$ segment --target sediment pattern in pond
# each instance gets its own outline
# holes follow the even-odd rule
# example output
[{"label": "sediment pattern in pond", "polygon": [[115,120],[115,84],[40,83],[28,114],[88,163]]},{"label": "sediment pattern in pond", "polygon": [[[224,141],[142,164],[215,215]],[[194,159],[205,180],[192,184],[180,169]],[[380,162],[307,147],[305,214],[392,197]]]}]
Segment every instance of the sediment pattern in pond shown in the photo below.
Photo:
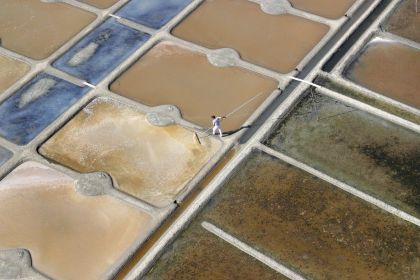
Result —
[{"label": "sediment pattern in pond", "polygon": [[[202,221],[210,222],[250,246],[310,279],[415,279],[420,272],[420,237],[418,227],[381,210],[299,169],[261,152],[255,151],[235,169],[234,173],[198,216],[193,224],[175,241],[149,274],[154,275],[155,271],[177,271],[179,267],[172,267],[168,260],[174,258],[179,259],[194,260],[201,251],[195,249],[193,244],[202,244],[193,242],[196,234],[196,225]],[[185,247],[189,249],[178,250]]]},{"label": "sediment pattern in pond", "polygon": [[403,0],[389,18],[385,24],[385,29],[389,32],[412,40],[420,43],[420,17],[418,12],[417,14],[415,10],[416,4],[416,0]]},{"label": "sediment pattern in pond", "polygon": [[373,115],[364,112],[322,95],[309,95],[301,101],[288,117],[276,127],[266,142],[267,145],[285,154],[309,165],[331,176],[372,195],[416,216],[420,216],[420,136],[416,133]]},{"label": "sediment pattern in pond", "polygon": [[331,78],[324,77],[319,75],[314,81],[314,83],[320,85],[338,93],[352,98],[364,103],[372,106],[399,117],[412,122],[420,125],[420,115],[414,113],[402,108],[396,104],[392,104],[388,102],[374,96],[369,95],[358,89],[356,89],[351,85],[345,85],[342,83]]},{"label": "sediment pattern in pond", "polygon": [[198,222],[194,222],[171,246],[168,246],[167,251],[158,261],[150,272],[143,278],[146,280],[184,279],[185,280],[205,280],[209,279],[220,280],[239,279],[284,280],[288,279],[270,268],[202,228]]},{"label": "sediment pattern in pond", "polygon": [[135,242],[145,237],[152,225],[152,218],[148,213],[133,207],[107,195],[99,196],[85,196],[75,192],[75,180],[57,171],[35,162],[25,162],[16,169],[0,182],[0,219],[2,224],[0,228],[0,249],[24,248],[29,250],[31,254],[33,267],[52,278],[57,279],[104,279],[111,268]]},{"label": "sediment pattern in pond", "polygon": [[[183,118],[204,127],[211,126],[211,115],[224,116],[245,102],[250,101],[239,111],[223,121],[222,126],[225,131],[239,130],[241,126],[264,100],[277,88],[278,82],[272,79],[238,67],[217,67],[210,64],[204,54],[197,53],[169,42],[164,42],[157,45],[119,77],[116,81],[111,84],[111,90],[119,94],[147,105],[152,106],[167,104],[175,105],[181,112]],[[193,78],[190,73],[194,73]]]},{"label": "sediment pattern in pond", "polygon": [[225,48],[233,48],[238,52],[242,59],[282,73],[288,73],[294,70],[299,63],[324,36],[330,28],[323,24],[288,14],[276,16],[265,14],[256,3],[240,0],[214,0],[204,2],[191,14],[184,19],[172,32],[176,36],[212,49]]},{"label": "sediment pattern in pond", "polygon": [[419,93],[420,83],[419,75],[420,71],[420,50],[412,47],[395,42],[379,38],[375,38],[372,42],[367,45],[360,56],[346,69],[345,75],[354,81],[372,90],[417,108],[420,108],[420,97]]},{"label": "sediment pattern in pond", "polygon": [[304,11],[322,16],[328,18],[337,19],[345,15],[349,8],[354,4],[356,0],[342,0],[338,1],[334,0],[319,0],[315,1],[311,0],[289,0],[293,7]]},{"label": "sediment pattern in pond", "polygon": [[25,85],[0,105],[0,135],[10,141],[20,145],[24,145],[28,143],[72,105],[89,90],[85,87],[80,87],[45,73],[41,73]]},{"label": "sediment pattern in pond", "polygon": [[2,55],[0,55],[0,94],[7,89],[26,74],[30,70],[30,66],[25,63],[15,59]]},{"label": "sediment pattern in pond", "polygon": [[220,147],[221,143],[211,138],[203,138],[200,145],[195,140],[192,132],[177,125],[162,127],[153,126],[147,122],[145,115],[125,105],[106,99],[96,99],[80,112],[67,124],[51,138],[41,146],[40,153],[44,156],[80,172],[107,171],[115,180],[118,188],[125,192],[142,199],[156,206],[162,207],[172,203],[188,181],[194,176]]},{"label": "sediment pattern in pond", "polygon": [[18,1],[12,0],[2,0],[0,12],[0,33],[1,43],[3,47],[31,58],[40,60],[45,59],[95,19],[96,15],[67,4],[36,0],[22,0]]},{"label": "sediment pattern in pond", "polygon": [[84,38],[56,61],[54,62],[53,66],[61,70],[92,83],[96,84],[110,72],[133,53],[139,47],[150,38],[150,35],[130,28],[119,23],[113,18],[109,19]]},{"label": "sediment pattern in pond", "polygon": [[191,0],[155,0],[151,1],[147,0],[131,0],[117,12],[117,15],[126,18],[135,22],[152,28],[157,29],[161,27],[167,23],[188,5],[193,1]]}]

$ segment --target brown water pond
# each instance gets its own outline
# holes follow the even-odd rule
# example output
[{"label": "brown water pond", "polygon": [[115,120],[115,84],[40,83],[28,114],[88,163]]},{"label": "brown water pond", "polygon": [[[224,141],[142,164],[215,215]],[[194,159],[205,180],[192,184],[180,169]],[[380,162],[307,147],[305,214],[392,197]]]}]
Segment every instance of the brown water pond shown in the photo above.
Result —
[{"label": "brown water pond", "polygon": [[366,48],[362,53],[349,67],[344,74],[356,82],[372,90],[417,108],[420,108],[420,92],[419,94],[420,82],[419,76],[420,70],[420,50],[396,42],[375,38]]},{"label": "brown water pond", "polygon": [[80,9],[63,3],[49,3],[38,0],[22,0],[18,1],[12,0],[2,0],[0,12],[0,31],[1,45],[5,48],[37,60],[45,59],[84,28],[96,18],[95,14]]},{"label": "brown water pond", "polygon": [[101,9],[105,9],[108,8],[119,1],[120,0],[79,0],[77,1],[82,2],[96,7]]},{"label": "brown water pond", "polygon": [[0,94],[4,91],[25,75],[30,69],[30,66],[25,63],[15,59],[2,55],[0,55]]},{"label": "brown water pond", "polygon": [[356,0],[339,0],[341,1],[333,0],[316,0],[318,1],[310,0],[289,0],[293,7],[307,12],[319,15],[325,17],[335,19],[339,18],[345,15],[349,8],[354,4]]},{"label": "brown water pond", "polygon": [[57,279],[102,279],[110,269],[139,238],[145,238],[152,225],[152,219],[150,215],[142,211],[109,196],[85,196],[75,192],[75,180],[61,173],[35,162],[26,162],[17,168],[0,182],[0,248],[25,248],[30,251],[34,267],[50,277]]},{"label": "brown water pond", "polygon": [[[415,6],[416,0],[403,0],[389,18],[385,24],[386,31],[390,32],[395,34],[412,40],[420,43],[420,13],[415,13]],[[420,4],[418,8],[420,12]]]},{"label": "brown water pond", "polygon": [[179,108],[184,119],[205,127],[211,126],[210,115],[224,116],[255,96],[257,97],[223,122],[222,127],[227,131],[239,129],[242,125],[256,109],[278,86],[277,81],[238,67],[226,67],[220,68],[210,64],[205,55],[189,50],[169,42],[164,42],[157,45],[119,77],[111,86],[111,90],[119,94],[147,105],[152,106],[171,104]]},{"label": "brown water pond", "polygon": [[326,25],[288,14],[276,16],[263,13],[258,4],[249,1],[237,0],[215,0],[204,2],[191,14],[178,25],[172,32],[176,36],[181,38],[212,49],[223,48],[233,48],[239,53],[242,59],[282,73],[287,73],[295,69],[298,64],[323,37],[330,29]]}]

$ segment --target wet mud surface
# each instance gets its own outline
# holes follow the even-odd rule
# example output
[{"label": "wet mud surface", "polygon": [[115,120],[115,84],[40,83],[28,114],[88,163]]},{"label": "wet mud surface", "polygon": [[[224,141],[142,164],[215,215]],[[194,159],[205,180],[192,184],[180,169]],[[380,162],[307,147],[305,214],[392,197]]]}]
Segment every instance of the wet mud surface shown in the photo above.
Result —
[{"label": "wet mud surface", "polygon": [[328,26],[299,17],[286,14],[277,16],[269,15],[262,12],[259,5],[250,1],[234,0],[215,0],[204,2],[191,14],[182,21],[172,32],[176,36],[181,38],[212,49],[225,48],[233,48],[238,52],[242,59],[282,73],[288,73],[294,70],[299,63],[324,36],[328,31]]},{"label": "wet mud surface", "polygon": [[420,97],[419,93],[420,83],[419,75],[420,71],[420,50],[398,43],[384,40],[376,37],[371,43],[367,45],[360,56],[346,69],[345,75],[352,80],[372,90],[416,108],[420,108]]},{"label": "wet mud surface", "polygon": [[404,119],[412,122],[416,124],[420,124],[420,116],[403,109],[399,107],[365,94],[348,86],[342,84],[332,79],[319,76],[316,78],[314,83],[318,84],[336,92],[355,99],[359,101],[375,107],[380,109],[384,111],[395,115]]},{"label": "wet mud surface", "polygon": [[415,279],[420,272],[420,237],[418,227],[409,223],[366,203],[355,197],[303,171],[256,150],[239,166],[231,177],[211,200],[198,217],[197,221],[208,221],[261,252],[303,275],[309,279]]},{"label": "wet mud surface", "polygon": [[[385,24],[385,29],[389,32],[412,40],[420,43],[420,13],[415,13],[415,4],[416,0],[403,0],[389,18]],[[418,9],[420,10],[420,5]]]},{"label": "wet mud surface", "polygon": [[319,0],[315,1],[311,0],[290,0],[290,2],[294,8],[318,15],[328,18],[337,19],[345,15],[347,11],[354,4],[356,0],[339,0],[341,1],[333,0]]},{"label": "wet mud surface", "polygon": [[107,20],[70,49],[61,57],[53,63],[53,66],[59,69],[89,82],[96,84],[121,63],[125,60],[137,49],[142,45],[150,38],[149,34],[138,31],[118,23],[118,21],[112,18]]},{"label": "wet mud surface", "polygon": [[144,212],[107,195],[101,196],[85,196],[78,194],[75,190],[75,180],[61,173],[35,162],[25,162],[0,182],[0,220],[2,225],[0,229],[0,249],[24,248],[30,251],[34,268],[55,279],[103,279],[110,269],[122,256],[130,246],[140,238],[144,238],[152,225],[151,216]]},{"label": "wet mud surface", "polygon": [[[211,126],[211,115],[224,116],[245,102],[250,101],[239,111],[223,121],[222,125],[223,131],[232,131],[240,129],[242,125],[258,107],[278,86],[278,82],[272,79],[238,67],[226,67],[220,68],[210,64],[205,55],[189,50],[169,42],[164,42],[157,45],[112,83],[110,88],[113,92],[150,106],[169,104],[175,105],[181,112],[183,118],[204,127]],[[251,100],[255,95],[256,99]]]},{"label": "wet mud surface", "polygon": [[5,48],[37,60],[45,59],[95,19],[97,15],[63,3],[48,3],[38,0],[22,0],[18,1],[12,0],[2,0],[0,12],[0,31],[1,45]]},{"label": "wet mud surface", "polygon": [[0,135],[10,141],[19,145],[23,145],[27,144],[56,119],[89,90],[86,87],[82,88],[53,76],[43,73],[41,73],[31,80],[10,97],[0,104]]},{"label": "wet mud surface", "polygon": [[30,66],[25,63],[15,59],[2,55],[0,55],[0,94],[2,93],[17,81],[21,78],[30,70]]},{"label": "wet mud surface", "polygon": [[117,12],[117,15],[148,27],[156,29],[160,28],[171,20],[175,16],[180,12],[189,4],[193,1],[191,0],[152,0],[154,1],[146,0],[131,0]]},{"label": "wet mud surface", "polygon": [[338,101],[322,95],[315,94],[307,96],[273,132],[265,144],[285,154],[311,166],[337,179],[345,182],[390,204],[420,218],[420,184],[420,136],[416,133],[367,113],[345,105]]},{"label": "wet mud surface", "polygon": [[202,228],[199,222],[195,222],[171,245],[149,273],[143,279],[147,280],[182,279],[196,280],[200,279],[204,280],[211,279],[218,280],[241,279],[277,279],[282,280],[288,279],[236,248]]},{"label": "wet mud surface", "polygon": [[177,125],[162,127],[150,125],[143,114],[125,105],[106,99],[96,99],[80,112],[67,124],[38,149],[42,155],[82,173],[101,171],[108,172],[115,180],[119,189],[159,207],[164,207],[173,202],[178,194],[189,180],[194,176],[220,147],[221,143],[211,138],[201,139],[201,145],[196,142],[192,132]]}]

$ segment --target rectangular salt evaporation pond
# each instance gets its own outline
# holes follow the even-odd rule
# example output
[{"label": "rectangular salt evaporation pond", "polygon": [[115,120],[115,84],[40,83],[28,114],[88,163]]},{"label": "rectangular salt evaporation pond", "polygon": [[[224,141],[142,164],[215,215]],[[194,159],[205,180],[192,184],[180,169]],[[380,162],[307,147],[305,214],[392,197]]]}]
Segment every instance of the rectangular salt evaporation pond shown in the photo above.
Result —
[{"label": "rectangular salt evaporation pond", "polygon": [[110,18],[75,45],[61,57],[53,63],[54,67],[94,84],[98,83],[102,79],[117,66],[127,58],[150,38],[150,35],[133,29],[119,23],[115,19]]},{"label": "rectangular salt evaporation pond", "polygon": [[96,15],[67,4],[36,0],[2,0],[0,12],[0,31],[1,45],[5,48],[37,60],[45,59],[89,24],[95,20]]},{"label": "rectangular salt evaporation pond", "polygon": [[339,180],[343,181],[396,207],[414,215],[420,218],[420,176],[419,172],[420,160],[420,135],[411,131],[375,116],[346,105],[338,101],[322,95],[307,96],[285,120],[274,129],[265,144],[285,154],[311,166]]},{"label": "rectangular salt evaporation pond", "polygon": [[20,145],[24,145],[28,143],[87,92],[89,88],[85,87],[80,87],[50,75],[42,73],[30,81],[0,105],[0,135],[10,141]]},{"label": "rectangular salt evaporation pond", "polygon": [[201,145],[196,142],[192,132],[177,125],[162,127],[153,126],[147,122],[145,115],[130,107],[107,99],[96,99],[81,111],[67,124],[40,148],[40,153],[46,157],[80,172],[104,171],[109,173],[117,183],[116,187],[125,192],[159,207],[167,206],[175,200],[177,195],[191,179],[215,153],[221,146],[220,142],[209,138],[201,138]]},{"label": "rectangular salt evaporation pond", "polygon": [[27,64],[18,60],[2,55],[0,55],[0,94],[4,91],[25,75],[30,69],[30,66]]},{"label": "rectangular salt evaporation pond", "polygon": [[238,0],[215,0],[204,2],[191,14],[182,21],[172,32],[175,36],[212,49],[223,48],[234,48],[244,60],[283,73],[288,73],[294,70],[302,59],[310,52],[329,30],[328,26],[320,23],[311,21],[304,18],[287,14],[275,16],[264,13],[260,8],[259,4],[248,1]]},{"label": "rectangular salt evaporation pond", "polygon": [[241,126],[258,107],[278,86],[278,82],[272,79],[238,67],[216,67],[209,63],[205,55],[192,51],[169,42],[164,42],[158,44],[117,79],[109,88],[116,93],[150,106],[169,104],[177,106],[180,110],[183,118],[204,127],[211,126],[211,114],[223,116],[233,111],[241,105],[249,101],[244,107],[224,120],[222,126],[225,131],[239,130]]},{"label": "rectangular salt evaporation pond", "polygon": [[188,5],[193,1],[191,0],[152,0],[154,1],[146,0],[131,0],[116,13],[117,15],[128,19],[151,28],[158,29],[167,23]]},{"label": "rectangular salt evaporation pond", "polygon": [[85,3],[96,7],[101,9],[105,9],[108,8],[119,1],[120,0],[77,0],[77,1]]},{"label": "rectangular salt evaporation pond", "polygon": [[[416,2],[417,0],[407,0],[403,1],[400,1],[400,3],[387,20],[384,25],[386,31],[412,40],[420,43],[420,14],[415,12]],[[420,10],[420,4],[418,8]]]},{"label": "rectangular salt evaporation pond", "polygon": [[420,83],[419,75],[420,71],[420,50],[403,44],[392,41],[379,38],[375,38],[364,48],[362,52],[347,68],[344,74],[350,79],[370,89],[393,99],[397,100],[414,107],[420,108],[420,97],[419,93]]},{"label": "rectangular salt evaporation pond", "polygon": [[[255,151],[235,169],[234,173],[221,188],[195,220],[194,224],[175,241],[149,274],[159,276],[160,270],[168,274],[183,270],[184,263],[193,270],[197,270],[194,261],[202,259],[200,247],[212,246],[202,229],[193,235],[196,225],[205,221],[212,224],[256,250],[297,272],[308,279],[416,279],[420,272],[420,239],[419,228],[371,205],[301,170],[259,151]],[[248,270],[247,264],[233,264],[238,269]],[[229,265],[230,260],[221,258],[219,266]],[[223,256],[224,250],[214,252]],[[257,277],[249,277],[244,279],[260,279]],[[185,269],[185,275],[191,270]],[[181,265],[179,260],[185,260]]]},{"label": "rectangular salt evaporation pond", "polygon": [[310,0],[288,0],[294,8],[318,15],[328,18],[337,19],[345,15],[350,8],[357,0],[316,0],[318,1]]},{"label": "rectangular salt evaporation pond", "polygon": [[157,262],[152,269],[143,279],[148,280],[168,280],[172,279],[195,280],[206,280],[210,279],[215,280],[244,279],[275,280],[284,280],[288,279],[267,266],[202,228],[198,222],[194,222],[171,246],[168,246],[167,250]]},{"label": "rectangular salt evaporation pond", "polygon": [[138,241],[145,238],[152,226],[152,217],[146,212],[107,195],[97,196],[85,196],[75,191],[75,180],[66,175],[35,162],[25,162],[16,169],[0,182],[0,219],[2,223],[0,230],[0,249],[24,248],[29,250],[31,254],[33,267],[39,271],[54,279],[103,279],[110,273],[110,269],[119,261],[131,246],[135,245]]}]

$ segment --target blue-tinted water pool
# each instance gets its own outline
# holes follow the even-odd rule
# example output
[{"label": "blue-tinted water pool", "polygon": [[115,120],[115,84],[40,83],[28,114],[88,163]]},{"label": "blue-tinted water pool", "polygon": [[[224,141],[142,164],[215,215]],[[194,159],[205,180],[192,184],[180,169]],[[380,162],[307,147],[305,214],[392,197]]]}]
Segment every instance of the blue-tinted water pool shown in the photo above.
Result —
[{"label": "blue-tinted water pool", "polygon": [[115,19],[111,18],[106,21],[81,40],[62,56],[58,60],[53,63],[53,66],[63,71],[73,75],[90,83],[96,84],[100,81],[111,71],[120,64],[149,39],[150,35],[133,29],[118,23]]},{"label": "blue-tinted water pool", "polygon": [[81,87],[47,74],[42,73],[30,81],[0,105],[0,135],[10,141],[20,145],[24,145],[28,143],[80,98],[90,89],[86,87]]},{"label": "blue-tinted water pool", "polygon": [[158,29],[160,28],[168,22],[188,5],[193,1],[191,0],[152,0],[154,1],[146,0],[132,0],[120,9],[116,14],[122,17],[133,21],[151,28]]}]

